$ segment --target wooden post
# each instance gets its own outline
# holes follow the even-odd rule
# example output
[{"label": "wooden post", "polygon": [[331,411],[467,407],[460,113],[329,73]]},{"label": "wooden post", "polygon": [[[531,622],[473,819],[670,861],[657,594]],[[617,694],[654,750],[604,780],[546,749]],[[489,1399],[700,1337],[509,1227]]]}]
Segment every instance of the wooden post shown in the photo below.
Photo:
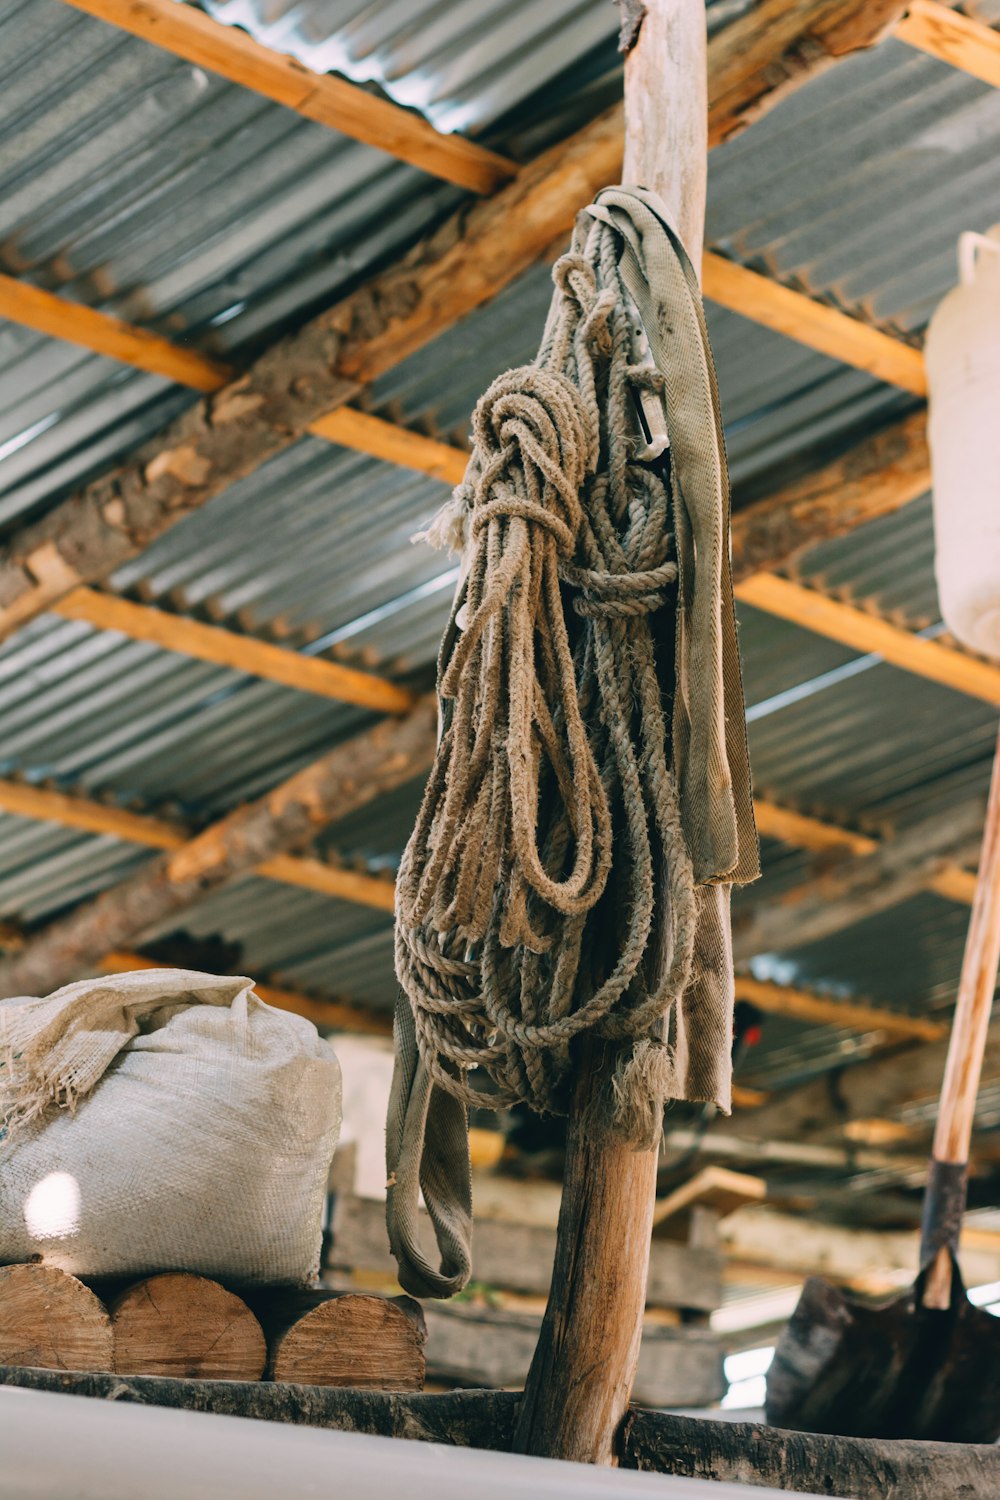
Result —
[{"label": "wooden post", "polygon": [[[514,1446],[520,1452],[609,1465],[617,1462],[616,1439],[627,1408],[638,1359],[649,1259],[658,1151],[635,1152],[624,1145],[596,1138],[588,1123],[598,1114],[614,1068],[613,1048],[585,1047],[580,1052],[581,1076],[569,1120],[566,1163],[551,1293],[521,1405]],[[696,267],[701,259],[705,196],[707,139],[706,26],[703,0],[624,0],[622,42],[628,49],[625,72],[626,141],[624,183],[649,187],[662,197]]]}]

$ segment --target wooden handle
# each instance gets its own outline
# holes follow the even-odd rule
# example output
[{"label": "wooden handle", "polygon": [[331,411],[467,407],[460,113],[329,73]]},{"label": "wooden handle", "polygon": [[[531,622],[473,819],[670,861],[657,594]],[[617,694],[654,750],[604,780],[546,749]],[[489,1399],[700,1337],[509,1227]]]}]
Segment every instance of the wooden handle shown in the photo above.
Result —
[{"label": "wooden handle", "polygon": [[977,1095],[1000,958],[1000,738],[994,760],[979,869],[952,1028],[932,1151],[936,1161],[963,1164],[968,1161]]}]

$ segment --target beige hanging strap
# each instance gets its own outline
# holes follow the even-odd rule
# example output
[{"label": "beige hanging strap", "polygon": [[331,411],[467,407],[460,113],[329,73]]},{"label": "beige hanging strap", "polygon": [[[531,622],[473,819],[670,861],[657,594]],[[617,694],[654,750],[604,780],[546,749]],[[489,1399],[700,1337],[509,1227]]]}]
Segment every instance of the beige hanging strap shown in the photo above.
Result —
[{"label": "beige hanging strap", "polygon": [[614,228],[622,238],[621,273],[638,310],[656,366],[664,376],[671,456],[679,586],[673,762],[680,778],[682,815],[697,882],[747,883],[759,877],[759,849],[754,821],[742,680],[737,639],[729,543],[729,485],[717,383],[698,282],[683,245],[671,229],[661,201],[645,189],[608,188],[586,212]]}]

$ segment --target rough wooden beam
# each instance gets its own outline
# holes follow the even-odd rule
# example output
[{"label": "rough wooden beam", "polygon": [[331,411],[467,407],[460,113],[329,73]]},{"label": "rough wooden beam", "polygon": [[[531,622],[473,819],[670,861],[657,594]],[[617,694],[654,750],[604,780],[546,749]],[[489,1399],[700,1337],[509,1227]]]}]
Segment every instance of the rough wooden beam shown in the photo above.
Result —
[{"label": "rough wooden beam", "polygon": [[495,197],[462,210],[394,266],[264,354],[245,375],[199,401],[118,469],[83,489],[13,537],[0,555],[0,637],[81,584],[100,580],[230,484],[289,446],[318,419],[348,402],[365,385],[495,295],[531,265],[558,234],[569,230],[580,207],[617,174],[621,159],[621,110],[616,108],[527,167]]},{"label": "rough wooden beam", "polygon": [[704,296],[738,314],[876,377],[919,395],[926,395],[927,383],[923,353],[862,320],[724,257],[710,252],[704,255],[702,265]]},{"label": "rough wooden beam", "polygon": [[713,37],[709,52],[709,145],[715,145],[742,129],[821,70],[847,54],[870,47],[889,32],[906,6],[896,0],[797,0],[759,0]]},{"label": "rough wooden beam", "polygon": [[971,799],[960,807],[925,820],[884,840],[873,854],[843,859],[833,868],[776,898],[767,895],[766,886],[743,893],[734,909],[734,949],[737,963],[745,963],[757,953],[783,952],[817,942],[933,886],[942,875],[951,887],[950,872],[976,860],[982,831],[982,801]]},{"label": "rough wooden beam", "polygon": [[906,12],[896,27],[894,35],[899,39],[995,87],[1000,87],[1000,34],[988,25],[935,0],[911,0]]},{"label": "rough wooden beam", "polygon": [[[51,822],[99,836],[110,837],[163,850],[178,850],[192,838],[191,831],[179,823],[27,783],[0,779],[0,810],[11,815]],[[394,882],[304,856],[280,855],[259,865],[253,872],[263,877],[317,891],[326,895],[392,913],[394,909]]]},{"label": "rough wooden beam", "polygon": [[516,172],[515,163],[459,135],[440,133],[420,115],[336,76],[316,74],[295,59],[268,49],[239,28],[219,23],[190,4],[177,4],[175,0],[66,0],[76,8],[294,110],[309,119],[376,148],[444,180],[479,193],[489,193]]},{"label": "rough wooden beam", "polygon": [[97,629],[113,631],[194,658],[306,692],[384,713],[399,714],[413,707],[414,695],[385,678],[317,657],[312,657],[259,639],[95,589],[79,587],[55,603],[53,611],[68,619],[82,621]]},{"label": "rough wooden beam", "polygon": [[[197,390],[216,392],[236,377],[229,367],[144,329],[15,278],[0,274],[0,317]],[[458,448],[370,413],[344,406],[319,418],[306,429],[316,436],[336,444],[438,478],[452,485],[461,482],[468,456]]]},{"label": "rough wooden beam", "polygon": [[735,511],[732,518],[733,576],[739,581],[756,572],[785,564],[803,549],[846,534],[872,520],[890,514],[928,492],[931,486],[931,466],[926,434],[926,413],[921,410],[892,423],[856,444],[835,460],[776,490],[763,499]]},{"label": "rough wooden beam", "polygon": [[870,612],[842,602],[814,588],[807,587],[773,573],[760,572],[743,578],[736,587],[737,598],[749,605],[862,652],[876,654],[894,666],[995,705],[1000,705],[1000,666],[940,641],[925,639]]},{"label": "rough wooden beam", "polygon": [[948,1036],[949,1028],[946,1023],[868,1005],[826,997],[784,985],[757,980],[747,975],[736,975],[736,996],[766,1013],[783,1015],[815,1025],[835,1026],[863,1031],[881,1030],[891,1037],[933,1041]]},{"label": "rough wooden beam", "polygon": [[[388,1036],[392,1034],[392,1016],[344,1000],[318,999],[289,988],[254,980],[254,991],[265,1003],[304,1017],[322,1028],[374,1036]],[[136,952],[124,949],[103,954],[94,967],[101,973],[119,973],[142,969],[156,969],[174,966]]]},{"label": "rough wooden beam", "polygon": [[304,843],[327,823],[354,811],[417,775],[430,764],[436,711],[435,700],[427,698],[402,719],[385,721],[335,748],[263,796],[206,829],[177,850],[164,853],[147,866],[28,939],[22,951],[0,963],[0,994],[45,994],[94,963],[107,952],[126,946],[138,935],[227,882]]}]

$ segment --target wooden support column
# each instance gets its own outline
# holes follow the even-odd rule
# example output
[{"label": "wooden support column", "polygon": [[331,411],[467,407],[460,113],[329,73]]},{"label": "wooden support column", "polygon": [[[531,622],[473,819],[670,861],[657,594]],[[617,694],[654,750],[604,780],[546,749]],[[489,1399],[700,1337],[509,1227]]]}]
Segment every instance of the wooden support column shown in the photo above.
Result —
[{"label": "wooden support column", "polygon": [[[532,1454],[609,1465],[617,1463],[617,1437],[627,1409],[638,1361],[649,1261],[658,1150],[636,1152],[624,1144],[596,1137],[591,1124],[609,1088],[615,1062],[614,1048],[586,1047],[580,1051],[580,1078],[569,1121],[565,1173],[550,1296],[517,1423],[515,1449]],[[707,128],[706,31],[703,0],[627,0],[623,5],[623,45],[628,48],[625,77],[626,148],[623,181],[654,189],[664,201],[695,265],[701,260],[706,182]]]}]

